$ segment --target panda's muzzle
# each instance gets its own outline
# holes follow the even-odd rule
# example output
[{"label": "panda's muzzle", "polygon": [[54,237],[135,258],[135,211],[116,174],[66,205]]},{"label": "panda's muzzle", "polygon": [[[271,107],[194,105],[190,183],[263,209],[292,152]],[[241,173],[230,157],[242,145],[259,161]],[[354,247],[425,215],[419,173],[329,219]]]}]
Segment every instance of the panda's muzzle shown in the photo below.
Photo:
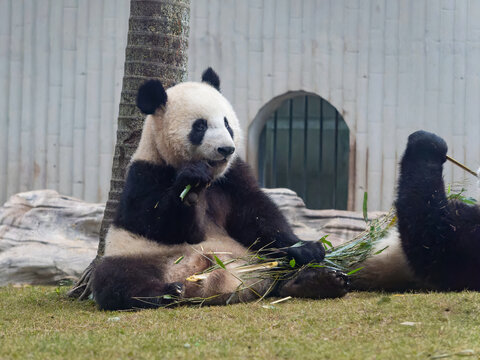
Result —
[{"label": "panda's muzzle", "polygon": [[220,166],[225,164],[228,162],[228,158],[235,152],[235,148],[233,147],[220,147],[216,149],[218,150],[217,151],[223,158],[224,159],[216,160],[207,160],[208,164],[212,167]]},{"label": "panda's muzzle", "polygon": [[217,147],[217,152],[221,154],[225,159],[231,155],[235,152],[235,147],[219,147],[218,149]]}]

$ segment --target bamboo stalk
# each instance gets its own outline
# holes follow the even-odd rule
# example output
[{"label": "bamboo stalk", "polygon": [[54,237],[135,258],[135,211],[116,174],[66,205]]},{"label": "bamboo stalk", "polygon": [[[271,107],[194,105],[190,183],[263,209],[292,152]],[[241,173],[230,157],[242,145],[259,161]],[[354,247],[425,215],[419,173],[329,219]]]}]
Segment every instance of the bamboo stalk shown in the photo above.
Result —
[{"label": "bamboo stalk", "polygon": [[477,173],[470,169],[466,166],[462,164],[456,160],[447,155],[446,156],[447,160],[448,160],[454,164],[458,166],[464,170],[468,172],[476,177],[478,177]]}]

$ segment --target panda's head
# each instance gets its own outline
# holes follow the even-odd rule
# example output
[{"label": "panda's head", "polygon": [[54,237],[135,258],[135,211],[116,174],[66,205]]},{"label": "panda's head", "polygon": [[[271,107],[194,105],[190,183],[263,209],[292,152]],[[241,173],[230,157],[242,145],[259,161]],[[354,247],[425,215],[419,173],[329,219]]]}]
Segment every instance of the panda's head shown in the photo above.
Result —
[{"label": "panda's head", "polygon": [[165,90],[159,80],[150,80],[140,87],[137,98],[137,105],[143,113],[148,114],[145,123],[141,141],[138,152],[145,154],[154,152],[156,156],[167,164],[177,168],[188,162],[197,161],[205,161],[211,166],[215,177],[223,175],[236,156],[241,135],[238,118],[229,102],[219,91],[220,81],[218,75],[210,67],[202,74],[202,82],[184,82]]}]

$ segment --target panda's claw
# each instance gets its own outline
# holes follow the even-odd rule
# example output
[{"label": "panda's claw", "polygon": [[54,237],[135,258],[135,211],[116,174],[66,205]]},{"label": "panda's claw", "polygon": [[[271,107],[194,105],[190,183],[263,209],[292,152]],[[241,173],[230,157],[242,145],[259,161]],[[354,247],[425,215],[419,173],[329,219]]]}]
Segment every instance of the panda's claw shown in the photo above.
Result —
[{"label": "panda's claw", "polygon": [[185,287],[183,283],[179,282],[174,282],[169,284],[168,284],[166,293],[167,292],[170,295],[181,297],[183,294],[185,290]]},{"label": "panda's claw", "polygon": [[175,282],[174,289],[179,295],[183,293],[184,287],[182,283],[176,283]]}]

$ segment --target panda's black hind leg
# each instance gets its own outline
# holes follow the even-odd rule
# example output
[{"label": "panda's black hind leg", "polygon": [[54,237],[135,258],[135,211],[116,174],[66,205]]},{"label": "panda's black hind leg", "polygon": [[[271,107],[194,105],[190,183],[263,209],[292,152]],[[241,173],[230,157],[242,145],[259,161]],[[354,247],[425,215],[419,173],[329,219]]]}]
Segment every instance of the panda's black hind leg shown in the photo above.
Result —
[{"label": "panda's black hind leg", "polygon": [[411,162],[418,162],[423,161],[443,164],[446,160],[446,156],[448,148],[445,140],[435,134],[421,130],[413,133],[409,136],[406,150],[404,156],[406,158]]},{"label": "panda's black hind leg", "polygon": [[93,274],[92,287],[93,296],[100,309],[105,310],[119,310],[141,308],[154,308],[171,304],[172,302],[182,298],[184,293],[184,284],[177,282],[168,283],[163,281],[163,276],[162,265],[158,258],[152,257],[144,257],[113,256],[104,258],[96,267]]},{"label": "panda's black hind leg", "polygon": [[348,291],[349,280],[347,276],[342,272],[326,268],[306,268],[298,273],[291,279],[280,285],[276,295],[283,297],[290,296],[294,297],[318,299],[329,298],[336,298],[344,296]]}]

